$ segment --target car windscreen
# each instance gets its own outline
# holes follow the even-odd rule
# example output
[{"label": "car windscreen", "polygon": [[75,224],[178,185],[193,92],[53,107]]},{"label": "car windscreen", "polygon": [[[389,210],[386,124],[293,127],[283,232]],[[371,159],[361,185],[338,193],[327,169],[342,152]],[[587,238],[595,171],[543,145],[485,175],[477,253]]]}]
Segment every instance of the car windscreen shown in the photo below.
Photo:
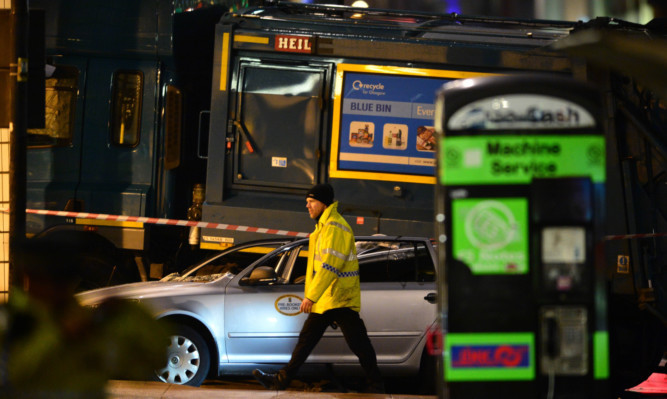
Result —
[{"label": "car windscreen", "polygon": [[245,248],[234,251],[215,257],[208,261],[193,267],[180,274],[175,273],[165,277],[160,281],[212,281],[221,277],[228,273],[235,275],[254,262],[266,254],[277,248],[279,244],[266,244],[264,245]]}]

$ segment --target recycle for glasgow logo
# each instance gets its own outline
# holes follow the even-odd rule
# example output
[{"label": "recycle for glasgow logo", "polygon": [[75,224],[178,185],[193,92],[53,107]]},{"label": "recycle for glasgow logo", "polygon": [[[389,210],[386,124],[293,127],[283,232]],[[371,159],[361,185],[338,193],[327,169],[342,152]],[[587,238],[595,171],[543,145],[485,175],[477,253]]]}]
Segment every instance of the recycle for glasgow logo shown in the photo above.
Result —
[{"label": "recycle for glasgow logo", "polygon": [[489,200],[478,203],[467,215],[465,223],[466,235],[469,241],[476,247],[481,249],[494,250],[503,248],[513,241],[517,234],[517,222],[511,209],[506,205],[499,201]]},{"label": "recycle for glasgow logo", "polygon": [[474,274],[512,274],[528,272],[528,200],[524,198],[497,198],[493,199],[477,198],[454,199],[452,207],[452,227],[453,233],[452,242],[453,256],[468,266]]}]

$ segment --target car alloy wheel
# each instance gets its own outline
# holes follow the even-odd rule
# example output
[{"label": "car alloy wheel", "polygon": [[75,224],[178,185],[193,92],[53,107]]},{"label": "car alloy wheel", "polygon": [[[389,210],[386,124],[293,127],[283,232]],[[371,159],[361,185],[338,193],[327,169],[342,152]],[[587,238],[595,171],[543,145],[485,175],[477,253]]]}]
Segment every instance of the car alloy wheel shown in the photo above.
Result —
[{"label": "car alloy wheel", "polygon": [[177,333],[171,335],[166,350],[166,365],[162,368],[156,370],[156,375],[159,380],[167,383],[200,386],[208,374],[210,362],[210,356],[206,343],[199,333],[187,326],[180,326]]}]

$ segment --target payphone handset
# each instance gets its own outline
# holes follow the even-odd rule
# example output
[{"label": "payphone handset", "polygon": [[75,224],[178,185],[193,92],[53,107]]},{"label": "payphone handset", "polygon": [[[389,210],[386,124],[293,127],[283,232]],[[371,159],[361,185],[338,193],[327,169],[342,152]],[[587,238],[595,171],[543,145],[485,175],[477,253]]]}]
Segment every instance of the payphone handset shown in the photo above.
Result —
[{"label": "payphone handset", "polygon": [[576,306],[545,306],[540,309],[540,330],[541,336],[540,349],[540,365],[543,375],[584,375],[588,373],[588,346],[587,333],[588,313],[586,307]]}]

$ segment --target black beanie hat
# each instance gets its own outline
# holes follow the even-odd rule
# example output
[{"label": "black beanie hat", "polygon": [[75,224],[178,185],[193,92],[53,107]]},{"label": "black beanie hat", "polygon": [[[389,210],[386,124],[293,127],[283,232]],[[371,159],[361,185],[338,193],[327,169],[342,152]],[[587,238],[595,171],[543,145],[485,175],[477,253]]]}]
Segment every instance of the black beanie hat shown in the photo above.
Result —
[{"label": "black beanie hat", "polygon": [[327,183],[323,183],[325,184],[320,184],[316,185],[309,190],[306,196],[308,198],[312,198],[322,202],[327,206],[332,205],[334,198],[334,191],[332,186]]}]

